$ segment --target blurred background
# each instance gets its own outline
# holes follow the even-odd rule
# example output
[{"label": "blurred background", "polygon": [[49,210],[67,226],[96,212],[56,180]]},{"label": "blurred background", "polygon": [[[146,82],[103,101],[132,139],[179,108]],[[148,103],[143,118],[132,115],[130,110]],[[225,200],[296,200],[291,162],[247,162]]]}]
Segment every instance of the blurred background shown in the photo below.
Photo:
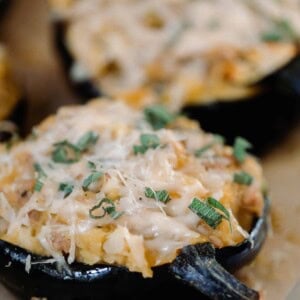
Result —
[{"label": "blurred background", "polygon": [[[264,290],[265,299],[300,299],[300,236],[299,231],[300,217],[300,124],[298,122],[279,143],[261,157],[261,159],[269,186],[270,194],[272,201],[272,213],[270,221],[272,225],[272,231],[268,240],[259,256],[254,263],[240,271],[238,276],[254,288]],[[16,81],[28,103],[25,112],[25,122],[22,129],[27,132],[45,117],[53,113],[61,106],[80,102],[65,78],[60,59],[54,45],[54,34],[50,19],[46,1],[36,0],[18,0],[12,2],[0,25],[0,39],[6,46]],[[0,299],[14,299],[12,295],[2,287],[0,287]]]}]

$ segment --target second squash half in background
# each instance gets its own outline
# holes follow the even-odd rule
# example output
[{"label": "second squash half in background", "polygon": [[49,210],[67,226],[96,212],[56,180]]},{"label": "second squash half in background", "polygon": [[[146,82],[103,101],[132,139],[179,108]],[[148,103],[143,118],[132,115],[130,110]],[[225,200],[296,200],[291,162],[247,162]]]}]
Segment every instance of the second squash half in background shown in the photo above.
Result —
[{"label": "second squash half in background", "polygon": [[299,49],[297,45],[299,40],[300,26],[298,19],[300,10],[296,0],[286,0],[278,2],[269,0],[262,3],[258,1],[247,2],[239,0],[221,1],[147,1],[127,0],[122,2],[97,0],[76,1],[53,0],[49,2],[57,32],[57,43],[64,61],[69,78],[81,96],[86,99],[101,94],[112,96],[116,98],[120,97],[132,105],[142,107],[155,103],[160,103],[177,112],[182,111],[199,121],[204,129],[224,134],[231,142],[236,135],[243,135],[253,143],[257,152],[262,150],[283,135],[299,116],[300,74]]}]

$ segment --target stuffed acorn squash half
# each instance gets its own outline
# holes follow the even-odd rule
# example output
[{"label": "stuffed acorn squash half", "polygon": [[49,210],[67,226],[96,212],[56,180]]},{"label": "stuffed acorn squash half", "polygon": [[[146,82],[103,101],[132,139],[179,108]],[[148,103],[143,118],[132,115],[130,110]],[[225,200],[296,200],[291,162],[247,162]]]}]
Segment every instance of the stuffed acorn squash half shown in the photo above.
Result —
[{"label": "stuffed acorn squash half", "polygon": [[35,128],[28,139],[9,148],[2,146],[0,153],[0,280],[22,296],[35,296],[53,299],[75,299],[87,297],[99,299],[99,295],[113,299],[123,296],[127,299],[137,299],[162,295],[170,290],[188,295],[192,299],[198,299],[204,295],[214,299],[226,299],[232,297],[247,299],[258,299],[258,293],[248,288],[225,270],[237,269],[254,258],[266,237],[268,205],[263,193],[264,183],[261,167],[255,158],[246,152],[250,145],[244,138],[237,138],[233,147],[225,146],[221,137],[203,132],[197,123],[184,117],[176,117],[161,106],[148,107],[142,112],[129,107],[122,101],[98,99],[84,106],[65,107]]},{"label": "stuffed acorn squash half", "polygon": [[100,94],[118,97],[138,107],[143,107],[156,103],[162,103],[174,111],[184,110],[187,114],[199,120],[204,129],[221,133],[231,140],[237,135],[243,135],[253,143],[256,151],[262,150],[273,140],[282,135],[299,116],[300,76],[299,47],[300,24],[299,19],[300,13],[299,2],[295,0],[274,1],[210,0],[198,1],[176,0],[156,1],[136,0],[116,1],[96,0],[78,1],[50,0],[49,3],[56,21],[58,46],[66,64],[68,75],[76,88],[86,99]]}]

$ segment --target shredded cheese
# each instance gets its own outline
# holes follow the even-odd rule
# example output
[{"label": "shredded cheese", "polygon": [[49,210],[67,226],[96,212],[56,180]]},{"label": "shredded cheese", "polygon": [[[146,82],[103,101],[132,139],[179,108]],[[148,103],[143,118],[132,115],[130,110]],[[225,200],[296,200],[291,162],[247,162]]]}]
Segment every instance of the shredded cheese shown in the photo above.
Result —
[{"label": "shredded cheese", "polygon": [[[92,78],[93,82],[107,95],[120,96],[123,100],[138,106],[142,106],[159,101],[164,103],[174,110],[178,110],[184,105],[221,100],[239,99],[252,95],[257,91],[249,86],[287,63],[297,53],[295,43],[300,37],[300,10],[298,0],[257,0],[253,1],[235,0],[206,0],[198,1],[176,0],[123,0],[96,0],[76,1],[50,0],[54,11],[66,22],[66,44],[75,60],[74,75],[77,80]],[[274,33],[282,32],[279,37],[274,37]]]},{"label": "shredded cheese", "polygon": [[[262,178],[261,168],[256,161],[248,155],[243,165],[239,165],[234,158],[232,149],[217,142],[199,158],[194,155],[196,150],[214,141],[214,135],[205,133],[193,122],[183,117],[176,119],[165,128],[154,130],[143,114],[119,101],[97,99],[87,105],[62,108],[57,114],[35,128],[36,138],[26,140],[12,147],[10,151],[0,149],[0,220],[6,224],[1,231],[0,238],[24,248],[35,254],[50,256],[50,262],[56,261],[59,266],[68,269],[68,265],[77,260],[88,264],[105,263],[124,265],[133,271],[141,272],[146,278],[152,276],[151,267],[171,262],[176,256],[179,250],[186,245],[211,241],[217,248],[239,243],[248,237],[246,224],[241,225],[240,220],[246,216],[250,219],[261,213],[263,198],[261,190]],[[208,197],[213,197],[224,205],[230,213],[232,232],[228,221],[224,219],[214,230],[204,220],[190,210],[189,206],[195,196],[203,201]],[[87,148],[79,153],[78,160],[68,163],[53,161],[53,151],[63,140],[73,145],[72,151],[79,151],[76,144],[90,132],[99,137],[92,143],[87,142]],[[149,147],[144,153],[134,153],[134,145],[140,144],[140,136],[146,133],[158,137],[160,144],[154,148]],[[249,186],[236,184],[233,180],[233,175],[243,169],[253,176],[253,184]],[[156,191],[166,191],[170,199],[164,203],[157,197],[150,198],[145,195],[146,188]],[[34,166],[37,162],[44,174],[42,189],[35,190],[36,173]],[[101,176],[84,190],[83,181],[96,170]],[[65,199],[59,188],[62,183],[71,183],[72,189]],[[28,257],[26,270],[30,270],[30,262]],[[62,157],[71,153],[61,151]],[[244,205],[245,198],[248,206]]]}]

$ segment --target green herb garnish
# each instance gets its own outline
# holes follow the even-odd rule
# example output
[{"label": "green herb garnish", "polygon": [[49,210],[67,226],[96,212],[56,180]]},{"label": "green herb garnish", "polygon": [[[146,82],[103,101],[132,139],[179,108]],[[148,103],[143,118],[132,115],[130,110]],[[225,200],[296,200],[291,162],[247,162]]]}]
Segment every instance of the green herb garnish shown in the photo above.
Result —
[{"label": "green herb garnish", "polygon": [[215,209],[214,207],[207,203],[199,200],[198,198],[194,198],[192,202],[189,206],[189,209],[199,216],[202,219],[211,227],[214,229],[221,223],[222,219],[222,214],[218,213]]},{"label": "green herb garnish", "polygon": [[[96,219],[100,219],[104,217],[107,213],[112,219],[117,219],[123,215],[125,213],[116,211],[116,208],[114,203],[111,199],[107,198],[103,198],[100,202],[89,210],[89,214],[91,218]],[[101,207],[103,211],[103,213],[99,215],[94,215],[93,212]]]},{"label": "green herb garnish", "polygon": [[150,198],[155,199],[166,204],[166,203],[170,201],[171,199],[168,192],[165,190],[154,191],[154,190],[148,187],[146,187],[144,193],[147,198]]},{"label": "green herb garnish", "polygon": [[246,157],[247,153],[247,149],[251,149],[252,147],[251,143],[249,142],[245,139],[241,137],[237,137],[234,142],[233,150],[233,154],[238,163],[243,163]]},{"label": "green herb garnish", "polygon": [[[210,197],[205,200],[207,201],[202,201],[197,198],[194,198],[192,202],[189,207],[189,208],[208,224],[208,225],[214,229],[221,223],[222,219],[223,218],[227,220],[229,222],[231,231],[232,231],[232,228],[230,220],[230,214],[228,210],[217,200],[211,197]],[[220,211],[221,213],[217,212]]]},{"label": "green herb garnish", "polygon": [[98,181],[103,175],[103,173],[102,172],[94,171],[95,172],[91,172],[93,173],[91,174],[86,178],[85,178],[83,182],[82,187],[84,191],[87,191],[89,186],[94,182]]},{"label": "green herb garnish", "polygon": [[206,145],[198,149],[194,152],[194,154],[196,157],[200,157],[208,150],[216,144],[224,144],[225,142],[225,138],[223,136],[215,134],[214,136],[214,140]]},{"label": "green herb garnish", "polygon": [[69,142],[70,141],[64,140],[62,141],[54,144],[54,150],[52,153],[52,160],[57,163],[70,164],[77,162],[78,162],[81,157],[81,154],[87,150],[88,150],[88,148],[96,143],[99,137],[95,132],[89,131],[81,137],[76,145]]},{"label": "green herb garnish", "polygon": [[40,165],[41,164],[35,163],[34,166],[34,168],[38,175],[35,183],[34,190],[38,192],[40,192],[41,191],[44,184],[44,179],[47,178],[47,174],[45,173]]},{"label": "green herb garnish", "polygon": [[230,214],[228,210],[217,200],[211,197],[210,197],[208,198],[207,199],[207,203],[216,209],[220,210],[224,215],[223,214],[223,218],[227,220],[228,221],[230,226],[230,230],[232,231],[232,227],[230,219]]},{"label": "green herb garnish", "polygon": [[142,134],[140,137],[140,139],[141,145],[135,145],[133,146],[134,154],[138,154],[139,153],[143,154],[149,149],[155,149],[160,145],[160,141],[158,136],[154,134]]},{"label": "green herb garnish", "polygon": [[247,185],[247,186],[251,185],[253,181],[253,177],[249,174],[246,172],[242,171],[238,173],[235,173],[234,176],[234,182],[235,182],[242,185]]},{"label": "green herb garnish", "polygon": [[52,153],[52,160],[57,163],[71,164],[76,162],[79,161],[81,153],[79,149],[77,147],[66,140],[62,141],[54,144],[55,149]]},{"label": "green herb garnish", "polygon": [[73,191],[74,187],[74,185],[70,183],[60,183],[59,187],[59,191],[63,192],[64,194],[64,198],[68,197]]},{"label": "green herb garnish", "polygon": [[211,143],[210,143],[196,150],[194,154],[195,154],[196,157],[200,157],[216,143],[213,142]]},{"label": "green herb garnish", "polygon": [[295,31],[287,20],[278,20],[274,22],[273,28],[269,31],[262,33],[261,38],[264,41],[268,42],[272,42],[287,41],[294,40],[298,37]]},{"label": "green herb garnish", "polygon": [[171,113],[167,111],[165,107],[161,105],[156,105],[149,107],[145,108],[144,113],[146,120],[150,123],[154,130],[157,130],[163,128],[173,121],[174,120],[176,116]]},{"label": "green herb garnish", "polygon": [[94,170],[96,169],[96,164],[94,162],[90,161],[88,161],[87,164],[89,169]]},{"label": "green herb garnish", "polygon": [[86,151],[87,149],[93,145],[95,145],[99,138],[99,135],[92,131],[89,131],[81,137],[76,145],[78,149],[82,152]]}]

